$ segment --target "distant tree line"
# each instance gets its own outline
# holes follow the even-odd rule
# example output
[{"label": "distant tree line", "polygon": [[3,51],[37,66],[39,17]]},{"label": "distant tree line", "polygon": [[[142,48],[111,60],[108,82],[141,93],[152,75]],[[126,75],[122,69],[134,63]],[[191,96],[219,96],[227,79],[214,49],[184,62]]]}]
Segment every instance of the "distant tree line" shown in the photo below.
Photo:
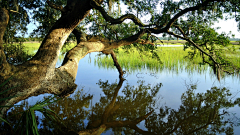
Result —
[{"label": "distant tree line", "polygon": [[240,41],[240,38],[231,38],[228,40],[233,41]]},{"label": "distant tree line", "polygon": [[4,40],[4,44],[5,43],[9,44],[7,43],[19,42],[17,43],[21,42],[25,42],[36,41],[42,41],[43,39],[42,38],[34,37],[26,37],[28,38],[20,37],[12,37],[14,38]]},{"label": "distant tree line", "polygon": [[[180,40],[182,39],[178,39],[175,37],[157,37],[161,40]],[[229,38],[230,41],[240,41],[240,38]]]}]

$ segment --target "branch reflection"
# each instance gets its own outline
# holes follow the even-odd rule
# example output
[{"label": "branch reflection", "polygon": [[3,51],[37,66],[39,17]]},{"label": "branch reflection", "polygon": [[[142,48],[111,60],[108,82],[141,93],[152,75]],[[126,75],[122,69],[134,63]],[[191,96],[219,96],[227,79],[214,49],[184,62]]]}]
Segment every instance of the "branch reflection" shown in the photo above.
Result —
[{"label": "branch reflection", "polygon": [[[173,109],[167,106],[157,107],[157,94],[162,86],[161,82],[154,86],[148,85],[143,81],[139,81],[137,86],[132,86],[128,84],[123,86],[124,79],[120,79],[118,83],[110,83],[106,81],[99,80],[98,84],[104,94],[100,98],[99,102],[93,105],[90,104],[93,97],[93,95],[83,94],[83,89],[78,91],[74,94],[48,106],[49,108],[53,110],[61,117],[63,121],[59,123],[55,123],[47,120],[47,118],[39,117],[39,130],[40,134],[99,134],[109,130],[115,134],[147,134],[145,135],[166,134],[216,134],[223,133],[230,134],[234,134],[233,127],[239,124],[238,119],[233,119],[230,117],[231,113],[227,112],[227,108],[233,107],[239,103],[239,99],[233,101],[230,91],[226,88],[221,88],[213,87],[204,93],[196,93],[195,91],[198,85],[192,84],[187,85],[187,91],[181,95],[181,104],[178,109]],[[22,107],[15,107],[11,114],[21,111]],[[17,115],[12,118],[12,123],[17,122]],[[139,127],[140,122],[144,123],[144,128]]]}]

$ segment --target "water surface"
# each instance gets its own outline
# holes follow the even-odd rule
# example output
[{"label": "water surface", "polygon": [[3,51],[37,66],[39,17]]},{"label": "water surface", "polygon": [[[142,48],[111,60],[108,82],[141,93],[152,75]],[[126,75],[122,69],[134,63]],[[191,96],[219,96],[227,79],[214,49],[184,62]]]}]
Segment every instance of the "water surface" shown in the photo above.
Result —
[{"label": "water surface", "polygon": [[[221,99],[216,99],[216,102],[210,103],[213,105],[205,108],[199,106],[199,114],[192,115],[198,111],[196,104],[199,100],[196,93],[204,93],[211,92],[211,88],[215,86],[216,89],[212,89],[217,98],[227,92],[219,93],[224,87],[228,88],[233,95],[229,97],[223,96],[222,99],[226,98],[234,100],[239,97],[240,84],[239,77],[235,76],[227,76],[220,81],[211,73],[209,68],[203,73],[195,72],[184,70],[175,71],[165,69],[160,72],[156,72],[145,69],[142,69],[134,73],[126,73],[125,78],[126,80],[122,82],[121,87],[117,89],[119,85],[118,73],[117,69],[108,69],[100,68],[94,63],[95,55],[98,53],[91,53],[81,60],[80,61],[77,76],[75,82],[78,86],[77,90],[67,98],[57,104],[50,105],[49,107],[54,110],[63,118],[65,123],[70,128],[78,131],[86,128],[89,123],[101,119],[104,111],[113,100],[114,94],[118,94],[115,105],[117,109],[109,115],[108,121],[120,121],[129,120],[133,121],[138,118],[152,111],[152,113],[147,119],[140,122],[137,126],[141,130],[163,134],[168,134],[157,130],[168,131],[172,131],[176,134],[183,134],[195,129],[199,128],[198,134],[203,134],[212,132],[210,129],[215,126],[208,126],[201,128],[205,123],[204,119],[216,118],[207,113],[219,115],[226,109],[229,113],[228,117],[224,117],[223,121],[226,119],[232,120],[235,125],[239,124],[240,110],[238,106],[226,108],[222,108],[214,111],[215,103],[221,104]],[[104,134],[133,134],[136,132],[131,128],[121,128],[120,127],[107,130]],[[50,94],[45,94],[37,97],[31,97],[25,101],[27,102],[21,101],[19,104],[27,103],[29,105],[34,105],[37,101],[42,100],[44,96],[48,96]],[[240,133],[240,127],[234,126],[234,134]],[[205,106],[209,101],[203,101],[200,106]],[[60,66],[62,60],[59,60],[56,67]],[[42,125],[38,127],[44,128],[44,126]],[[38,117],[42,117],[40,113]],[[222,126],[223,127],[229,126],[228,125]],[[185,93],[185,99],[183,93]],[[191,119],[192,117],[196,120]]]}]

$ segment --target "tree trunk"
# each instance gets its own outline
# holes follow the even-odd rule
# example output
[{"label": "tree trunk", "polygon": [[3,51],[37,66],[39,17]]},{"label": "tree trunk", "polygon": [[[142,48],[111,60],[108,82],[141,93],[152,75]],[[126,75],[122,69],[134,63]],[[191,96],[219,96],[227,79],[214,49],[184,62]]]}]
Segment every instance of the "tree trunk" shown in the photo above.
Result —
[{"label": "tree trunk", "polygon": [[[79,8],[74,8],[71,12],[64,15],[58,20],[49,32],[43,41],[39,49],[34,57],[28,61],[20,65],[14,66],[7,63],[5,54],[4,53],[2,45],[3,39],[3,35],[7,25],[8,19],[8,15],[7,10],[1,9],[1,18],[0,22],[1,28],[1,33],[0,54],[2,63],[0,67],[1,70],[0,77],[1,78],[0,83],[2,83],[6,80],[11,76],[13,76],[11,80],[7,83],[5,87],[2,87],[0,91],[4,91],[8,88],[17,87],[6,93],[1,95],[0,94],[1,98],[6,98],[12,96],[16,96],[16,97],[0,102],[0,105],[4,106],[8,105],[12,105],[18,102],[31,96],[36,96],[40,94],[45,93],[59,94],[60,96],[64,96],[67,92],[71,92],[75,90],[77,86],[74,82],[76,76],[68,73],[69,68],[71,70],[72,65],[67,66],[64,68],[55,68],[61,48],[64,43],[69,35],[73,30],[80,22],[83,19],[89,14],[91,8],[89,0],[82,0],[74,6]],[[6,112],[7,108],[5,108],[0,111],[2,112]]]},{"label": "tree trunk", "polygon": [[9,15],[8,11],[4,8],[0,8],[0,84],[2,83],[4,79],[2,75],[5,74],[9,74],[14,67],[7,62],[5,53],[4,52],[3,43],[3,39],[4,33],[8,24],[9,20]]},{"label": "tree trunk", "polygon": [[[0,20],[1,28],[1,42],[0,51],[1,59],[2,63],[0,67],[1,70],[0,77],[1,78],[0,83],[2,83],[12,76],[12,77],[4,87],[1,87],[1,92],[9,88],[14,88],[5,93],[0,96],[2,98],[7,98],[13,96],[13,98],[2,101],[0,103],[1,106],[7,106],[12,105],[31,96],[36,96],[40,94],[47,93],[56,94],[60,96],[65,96],[72,92],[76,89],[77,85],[74,83],[76,78],[79,60],[81,59],[89,53],[94,52],[108,52],[115,48],[117,48],[124,45],[128,45],[138,41],[138,39],[146,32],[142,30],[138,33],[128,38],[113,42],[105,41],[98,42],[100,40],[93,37],[87,41],[83,42],[83,40],[79,41],[78,45],[76,45],[73,49],[69,51],[65,57],[61,67],[55,68],[61,48],[69,35],[73,30],[89,13],[92,8],[89,0],[82,0],[75,4],[72,10],[64,12],[62,16],[54,25],[44,39],[41,44],[39,49],[34,57],[28,61],[20,65],[15,66],[7,63],[5,54],[4,53],[2,45],[2,37],[6,28],[8,20],[8,15],[6,10],[1,10],[2,18],[6,18]],[[0,112],[5,113],[8,108],[3,108]],[[99,0],[98,3],[103,3]]]}]

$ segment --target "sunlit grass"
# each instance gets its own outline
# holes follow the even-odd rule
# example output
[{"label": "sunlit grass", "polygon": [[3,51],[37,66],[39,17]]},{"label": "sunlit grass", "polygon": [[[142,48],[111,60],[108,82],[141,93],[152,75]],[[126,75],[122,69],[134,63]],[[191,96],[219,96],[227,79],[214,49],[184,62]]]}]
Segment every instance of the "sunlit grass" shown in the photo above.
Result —
[{"label": "sunlit grass", "polygon": [[184,45],[184,43],[176,42],[170,42],[168,43],[165,42],[161,43],[155,43],[155,45]]},{"label": "sunlit grass", "polygon": [[[24,51],[29,54],[35,54],[36,52],[39,48],[41,44],[41,42],[23,42],[22,44],[24,47]],[[76,44],[77,43],[69,43],[65,45],[64,45],[62,49],[63,52],[66,52],[72,49]],[[13,45],[19,45],[19,43],[13,43]]]},{"label": "sunlit grass", "polygon": [[[155,45],[184,45],[186,41],[182,40],[160,40],[162,41],[158,40],[155,42]],[[230,43],[236,46],[239,46],[239,41],[230,41]]]},{"label": "sunlit grass", "polygon": [[25,46],[25,50],[30,54],[34,54],[37,49],[38,51],[38,47],[39,48],[41,43],[39,42],[26,42],[22,44]]},{"label": "sunlit grass", "polygon": [[[176,72],[180,72],[186,68],[190,71],[196,70],[199,72],[201,72],[207,69],[207,66],[201,66],[201,68],[198,64],[201,60],[200,56],[195,58],[196,59],[190,61],[190,60],[186,58],[187,54],[191,50],[183,51],[183,47],[159,47],[157,50],[157,54],[158,54],[160,58],[160,62],[155,58],[148,57],[151,56],[150,51],[146,56],[146,51],[144,55],[135,49],[131,49],[127,54],[121,47],[118,52],[117,57],[119,63],[124,69],[129,71],[132,72],[140,70],[147,68],[148,70],[155,71],[161,71],[165,69]],[[100,57],[97,59],[95,59],[95,64],[99,66],[101,69],[101,67],[106,68],[115,68],[111,57],[109,56],[105,56],[107,57]]]},{"label": "sunlit grass", "polygon": [[237,53],[239,54],[228,54],[228,60],[232,62],[233,63],[235,67],[240,67],[240,52],[238,51]]},{"label": "sunlit grass", "polygon": [[[160,40],[158,40],[155,42],[155,45],[184,45],[185,41],[181,40],[178,41],[177,40],[162,40],[160,41]],[[161,42],[162,41],[162,42]]]}]

